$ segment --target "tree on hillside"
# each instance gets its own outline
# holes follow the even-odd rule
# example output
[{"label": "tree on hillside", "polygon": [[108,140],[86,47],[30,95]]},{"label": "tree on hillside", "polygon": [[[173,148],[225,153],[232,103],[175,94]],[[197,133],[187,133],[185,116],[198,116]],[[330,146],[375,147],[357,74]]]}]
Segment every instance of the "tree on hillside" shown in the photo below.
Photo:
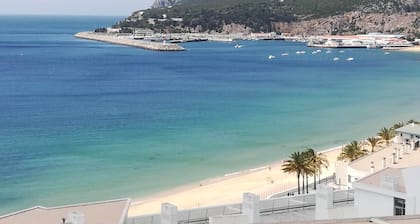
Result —
[{"label": "tree on hillside", "polygon": [[352,141],[352,142],[344,147],[342,151],[337,158],[339,160],[348,160],[351,162],[358,159],[366,154],[362,149],[362,147],[360,143],[356,141]]},{"label": "tree on hillside", "polygon": [[286,160],[284,164],[282,166],[282,170],[287,173],[294,173],[297,175],[298,185],[298,194],[300,194],[300,178],[302,174],[304,165],[305,163],[305,159],[301,152],[295,152],[290,155],[288,160]]}]

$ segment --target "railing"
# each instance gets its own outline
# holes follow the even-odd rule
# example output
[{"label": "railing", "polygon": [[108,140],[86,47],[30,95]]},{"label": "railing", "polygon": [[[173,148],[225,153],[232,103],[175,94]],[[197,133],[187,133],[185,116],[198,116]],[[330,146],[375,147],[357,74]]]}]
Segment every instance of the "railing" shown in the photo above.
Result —
[{"label": "railing", "polygon": [[[260,214],[263,215],[277,214],[291,212],[295,212],[300,210],[315,209],[316,201],[316,193],[294,196],[261,200],[259,204],[260,208]],[[213,216],[242,214],[242,203],[234,204],[219,206],[198,208],[194,209],[178,211],[178,224],[186,224],[193,223],[195,224],[208,223],[209,217]],[[335,206],[338,205],[352,203],[354,200],[354,192],[351,190],[346,190],[342,191],[335,191],[333,194],[333,202]],[[155,215],[150,215],[131,217],[127,219],[126,224],[160,224],[160,214],[153,214]]]}]

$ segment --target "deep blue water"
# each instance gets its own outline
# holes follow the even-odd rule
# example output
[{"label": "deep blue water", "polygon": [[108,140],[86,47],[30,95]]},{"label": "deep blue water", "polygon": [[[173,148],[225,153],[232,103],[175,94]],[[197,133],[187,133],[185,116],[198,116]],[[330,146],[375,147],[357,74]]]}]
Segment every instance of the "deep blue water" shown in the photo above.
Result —
[{"label": "deep blue water", "polygon": [[[120,17],[84,17],[0,16],[0,214],[40,204],[54,205],[124,197],[137,197],[190,182],[279,160],[294,151],[309,147],[323,149],[375,134],[379,128],[401,121],[420,118],[420,54],[393,52],[388,55],[377,49],[348,49],[341,53],[337,50],[311,55],[311,50],[301,43],[274,41],[242,41],[243,48],[235,49],[234,44],[206,42],[184,44],[188,51],[171,53],[149,51],[72,38],[73,33],[114,24]],[[269,54],[277,55],[277,60],[267,60]],[[308,51],[303,55],[294,54],[300,50]],[[333,57],[340,57],[341,61],[333,62]],[[355,57],[354,61],[345,61],[349,57]],[[286,57],[279,56],[285,52],[290,54]]]}]

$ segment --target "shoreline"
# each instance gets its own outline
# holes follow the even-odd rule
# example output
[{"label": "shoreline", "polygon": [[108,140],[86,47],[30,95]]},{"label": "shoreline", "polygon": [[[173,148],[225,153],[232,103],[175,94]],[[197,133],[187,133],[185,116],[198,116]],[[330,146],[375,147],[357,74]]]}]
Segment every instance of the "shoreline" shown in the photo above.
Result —
[{"label": "shoreline", "polygon": [[397,51],[405,52],[418,53],[420,53],[420,46],[414,46],[410,47],[401,48]]},{"label": "shoreline", "polygon": [[[242,193],[247,192],[257,193],[262,198],[296,188],[297,182],[295,174],[287,174],[280,170],[285,158],[271,163],[263,164],[259,166],[225,174],[222,176],[212,177],[199,181],[179,186],[168,190],[155,193],[145,197],[133,198],[128,214],[129,217],[142,215],[160,213],[160,204],[168,202],[177,205],[180,210],[234,203],[240,202],[242,198]],[[334,164],[339,153],[341,152],[342,146],[338,146],[317,151],[324,154],[328,159],[330,164],[329,168],[323,170],[322,177],[329,176],[334,172]]]},{"label": "shoreline", "polygon": [[163,43],[132,39],[128,38],[123,38],[122,36],[110,35],[101,34],[90,32],[79,32],[74,35],[74,37],[82,39],[98,41],[108,43],[120,45],[133,47],[156,51],[184,51],[185,49],[179,45],[171,43]]}]

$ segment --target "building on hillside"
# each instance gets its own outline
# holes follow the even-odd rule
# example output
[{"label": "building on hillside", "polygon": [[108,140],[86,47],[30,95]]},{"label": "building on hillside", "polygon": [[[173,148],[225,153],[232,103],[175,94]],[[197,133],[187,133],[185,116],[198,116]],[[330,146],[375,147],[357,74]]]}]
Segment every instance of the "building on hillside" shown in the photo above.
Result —
[{"label": "building on hillside", "polygon": [[31,208],[0,216],[0,224],[23,224],[27,223],[50,224],[124,224],[126,221],[128,211],[130,203],[130,199],[121,199],[119,200],[114,200],[81,204],[56,207],[46,207],[38,206]]}]

